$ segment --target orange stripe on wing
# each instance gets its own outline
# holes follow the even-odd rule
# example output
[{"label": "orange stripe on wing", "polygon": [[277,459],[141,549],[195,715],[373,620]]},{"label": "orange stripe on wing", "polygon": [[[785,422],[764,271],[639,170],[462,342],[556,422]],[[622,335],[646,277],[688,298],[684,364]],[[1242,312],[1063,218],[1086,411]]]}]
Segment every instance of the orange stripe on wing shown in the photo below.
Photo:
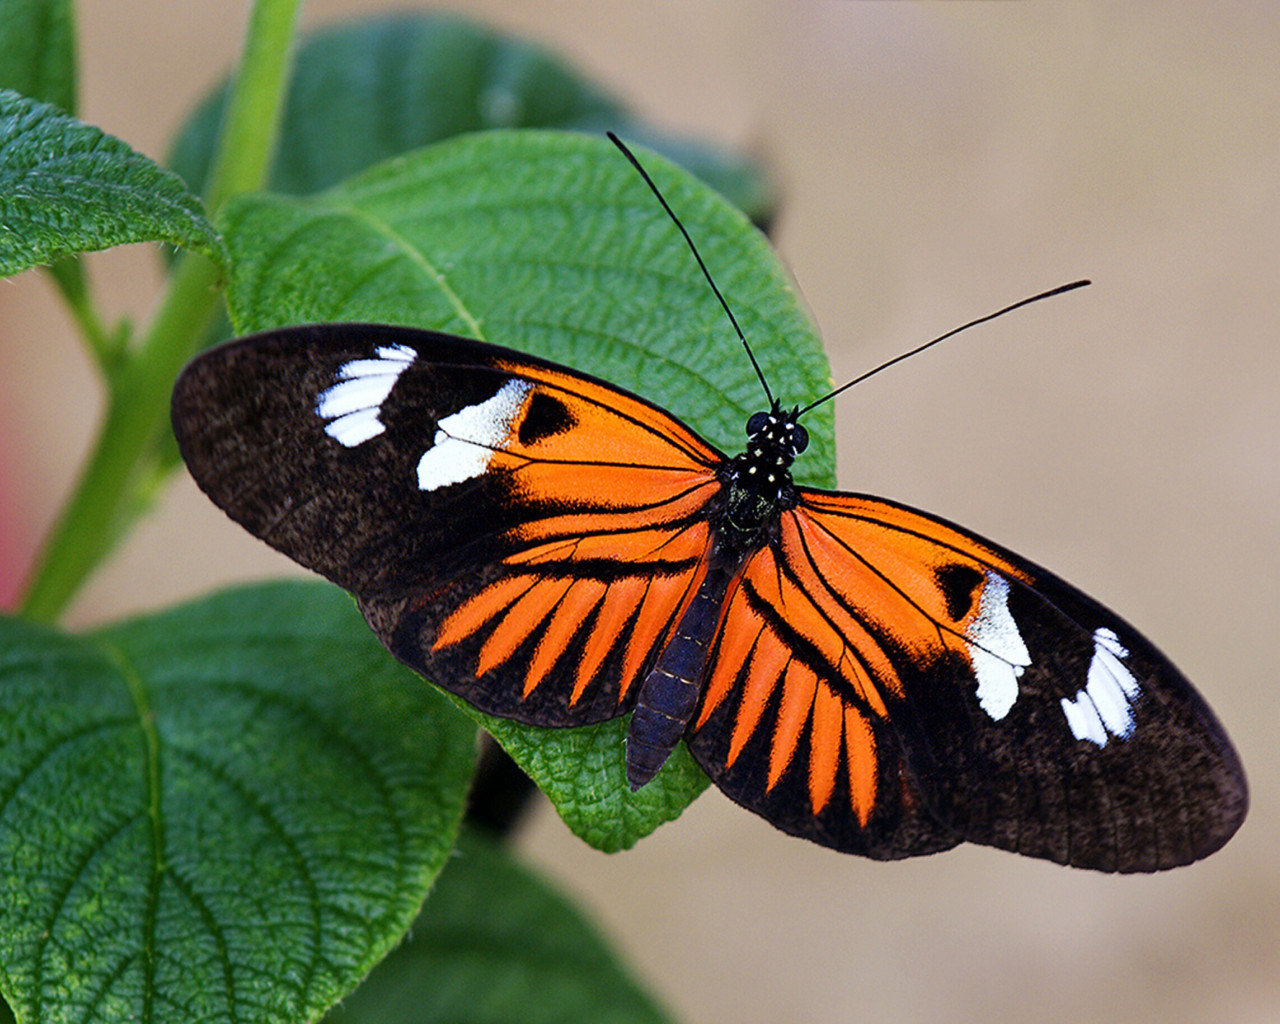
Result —
[{"label": "orange stripe on wing", "polygon": [[495,367],[541,383],[546,387],[546,394],[567,409],[575,423],[573,428],[540,438],[527,448],[536,454],[544,449],[580,453],[590,459],[598,458],[600,439],[624,443],[641,457],[634,456],[629,460],[639,463],[679,464],[681,457],[691,463],[715,464],[723,457],[672,415],[611,385],[583,377],[566,369],[533,366],[517,361],[499,361]]},{"label": "orange stripe on wing", "polygon": [[[798,591],[792,588],[788,624],[817,647],[829,664],[853,669],[856,663],[864,663],[875,678],[896,681],[896,672],[881,644],[831,593],[832,581],[819,577],[810,558],[847,556],[823,531],[811,528],[805,536],[809,551],[801,542],[800,533],[806,522],[793,512],[783,517],[782,547],[787,566],[798,582]],[[881,694],[866,685],[866,673],[856,670],[853,674],[845,672],[846,677],[879,714],[887,715]],[[850,651],[856,651],[858,658],[851,658]],[[862,574],[871,575],[859,566]]]},{"label": "orange stripe on wing", "polygon": [[626,566],[637,566],[644,563],[699,558],[705,549],[707,534],[705,524],[656,527],[646,523],[632,527],[618,517],[593,517],[590,523],[585,516],[575,516],[579,527],[591,526],[600,533],[556,535],[555,539],[516,552],[504,559],[505,564],[520,565],[537,565],[589,560],[610,561]]},{"label": "orange stripe on wing", "polygon": [[525,677],[524,692],[526,696],[539,686],[564,653],[576,633],[595,609],[606,592],[605,584],[599,580],[583,579],[573,582],[547,622],[537,643]]},{"label": "orange stripe on wing", "polygon": [[571,705],[577,702],[607,656],[615,647],[624,626],[639,604],[645,593],[645,580],[640,577],[625,577],[608,585],[601,609],[592,627],[576,671],[574,685],[570,700]]},{"label": "orange stripe on wing", "polygon": [[770,751],[768,776],[766,789],[771,791],[791,763],[798,742],[812,710],[818,681],[813,671],[801,663],[793,660],[789,665],[784,681],[783,693]]},{"label": "orange stripe on wing", "polygon": [[725,768],[731,767],[758,725],[768,702],[791,655],[789,650],[772,631],[766,630],[759,635],[748,671],[731,737]]},{"label": "orange stripe on wing", "polygon": [[[834,581],[837,591],[864,608],[869,616],[907,640],[920,655],[938,645],[933,623],[946,620],[947,611],[944,595],[937,582],[937,570],[944,565],[961,561],[959,556],[920,539],[864,524],[852,527],[845,523],[849,536],[840,539],[852,546],[861,560],[851,566],[848,575]],[[838,560],[849,556],[829,533],[816,528],[808,535],[814,548],[822,547],[827,558]],[[857,581],[857,591],[846,590],[840,583]]]},{"label": "orange stripe on wing", "polygon": [[[1033,580],[1027,571],[980,539],[925,514],[879,500],[852,495],[802,491],[802,500],[798,510],[822,531],[830,534],[897,583],[905,584],[914,599],[937,591],[935,570],[949,564],[971,562],[975,568],[991,568],[1008,577],[1030,584]],[[846,552],[838,557],[835,565],[848,563]],[[830,566],[824,565],[820,569],[825,573]],[[919,592],[909,589],[918,585]]]},{"label": "orange stripe on wing", "polygon": [[[645,479],[654,475],[624,468],[621,472],[624,481],[615,489],[616,475],[602,473],[599,467],[559,467],[556,472],[572,480],[572,487],[548,487],[541,499],[560,513],[530,520],[510,531],[509,538],[522,544],[535,544],[542,541],[598,535],[603,539],[625,532],[665,528],[680,530],[688,528],[691,520],[700,516],[718,485],[704,477],[695,479],[696,486],[667,488],[665,480],[645,483]],[[630,501],[618,500],[629,494]]]},{"label": "orange stripe on wing", "polygon": [[816,690],[810,739],[809,787],[812,811],[815,815],[821,812],[829,802],[834,788],[842,751],[841,746],[843,731],[845,705],[827,686],[821,686]]},{"label": "orange stripe on wing", "polygon": [[803,509],[822,522],[823,526],[844,539],[857,535],[859,530],[882,531],[898,536],[897,547],[915,551],[920,562],[927,564],[948,560],[938,549],[951,549],[1021,580],[1029,582],[1027,574],[981,540],[933,517],[882,500],[855,495],[806,491],[801,492]]},{"label": "orange stripe on wing", "polygon": [[763,619],[752,612],[740,590],[731,601],[721,631],[719,645],[715,653],[715,663],[707,682],[703,698],[703,704],[694,728],[700,729],[728,695],[739,673],[766,627]]},{"label": "orange stripe on wing", "polygon": [[537,582],[531,577],[520,575],[499,579],[465,601],[446,617],[439,627],[432,647],[433,651],[456,644],[477,632],[484,624],[507,609]]},{"label": "orange stripe on wing", "polygon": [[677,575],[651,577],[633,626],[624,657],[619,698],[624,698],[651,654],[664,644],[684,608],[692,597],[705,572],[705,565],[699,565],[696,569],[683,572]]},{"label": "orange stripe on wing", "polygon": [[[481,648],[475,674],[479,677],[506,662],[537,625],[559,602],[570,585],[569,580],[539,581],[517,600],[493,629]],[[533,688],[526,681],[524,692],[525,697]]]},{"label": "orange stripe on wing", "polygon": [[[899,591],[905,586],[918,591],[919,583],[906,579],[885,579],[847,551],[845,538],[837,538],[798,508],[793,518],[788,516],[783,539],[797,546],[787,549],[788,563],[823,606],[835,619],[877,678],[894,679],[892,667],[875,634],[888,634],[918,657],[926,660],[938,654],[940,647],[934,622]],[[930,600],[939,604],[940,597],[935,583]],[[831,591],[838,595],[839,603],[832,602]],[[856,609],[856,618],[846,609]],[[803,532],[803,549],[798,539]]]},{"label": "orange stripe on wing", "polygon": [[877,781],[877,760],[875,738],[869,721],[855,708],[846,706],[844,714],[846,750],[851,806],[861,825],[865,827],[875,806]]},{"label": "orange stripe on wing", "polygon": [[[879,689],[868,674],[862,663],[851,657],[847,653],[842,656],[838,666],[842,675],[876,715],[883,719],[889,718],[889,713]],[[886,674],[880,676],[894,693],[901,694],[903,690],[901,679],[896,670],[889,666]]]}]

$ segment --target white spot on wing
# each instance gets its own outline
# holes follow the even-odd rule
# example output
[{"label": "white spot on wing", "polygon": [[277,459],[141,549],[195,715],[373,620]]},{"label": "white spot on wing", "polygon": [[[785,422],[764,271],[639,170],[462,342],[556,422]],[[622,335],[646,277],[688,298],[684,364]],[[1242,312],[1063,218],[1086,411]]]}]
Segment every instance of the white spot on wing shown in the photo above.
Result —
[{"label": "white spot on wing", "polygon": [[1141,689],[1135,677],[1123,661],[1129,653],[1112,629],[1101,627],[1093,633],[1094,650],[1087,673],[1085,686],[1073,699],[1062,698],[1061,705],[1069,726],[1076,737],[1103,747],[1110,737],[1129,738],[1134,728],[1135,722],[1132,706]]},{"label": "white spot on wing", "polygon": [[1107,741],[1106,730],[1092,701],[1081,691],[1074,700],[1062,699],[1061,705],[1071,731],[1076,738],[1086,740],[1102,747]]},{"label": "white spot on wing", "polygon": [[432,447],[423,454],[417,466],[418,484],[421,490],[431,491],[477,477],[484,473],[495,451],[502,448],[532,386],[528,381],[513,379],[506,382],[495,395],[481,403],[466,407],[440,420]]},{"label": "white spot on wing", "polygon": [[978,705],[994,720],[1002,720],[1013,706],[1019,693],[1018,680],[1030,662],[1030,654],[1008,606],[1009,584],[1004,578],[993,572],[986,572],[977,613],[965,632],[970,660],[977,682]]},{"label": "white spot on wing", "polygon": [[338,382],[318,395],[315,408],[317,415],[331,421],[325,425],[325,432],[346,447],[355,447],[384,432],[385,426],[379,418],[381,408],[399,377],[418,355],[411,347],[399,345],[381,346],[375,350],[375,358],[352,360],[342,365],[337,372]]}]

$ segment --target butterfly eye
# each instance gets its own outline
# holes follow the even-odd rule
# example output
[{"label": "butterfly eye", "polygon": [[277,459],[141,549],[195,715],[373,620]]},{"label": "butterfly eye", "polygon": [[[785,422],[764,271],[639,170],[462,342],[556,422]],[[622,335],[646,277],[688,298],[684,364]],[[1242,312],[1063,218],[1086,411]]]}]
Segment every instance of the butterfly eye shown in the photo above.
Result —
[{"label": "butterfly eye", "polygon": [[749,418],[746,428],[746,432],[749,437],[753,436],[763,430],[769,422],[769,414],[765,412],[757,412]]},{"label": "butterfly eye", "polygon": [[807,430],[799,424],[795,424],[794,429],[791,434],[791,440],[794,453],[798,455],[807,449],[809,442],[809,436]]}]

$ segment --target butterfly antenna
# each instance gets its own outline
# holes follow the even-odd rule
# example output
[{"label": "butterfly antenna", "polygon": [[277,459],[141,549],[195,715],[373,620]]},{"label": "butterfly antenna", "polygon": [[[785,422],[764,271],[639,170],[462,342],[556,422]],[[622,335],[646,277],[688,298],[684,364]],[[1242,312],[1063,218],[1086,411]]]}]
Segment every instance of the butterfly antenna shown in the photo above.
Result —
[{"label": "butterfly antenna", "polygon": [[801,415],[830,400],[852,387],[894,365],[918,354],[968,329],[997,318],[1024,306],[1089,285],[1090,280],[1078,280],[1026,298],[953,329],[909,351],[892,358],[857,377],[799,410],[797,415]]},{"label": "butterfly antenna", "polygon": [[728,317],[748,356],[771,406],[775,404],[772,393],[750,346],[732,311],[712,277],[688,231],[677,216],[648,173],[628,147],[611,131],[607,131],[607,136],[629,161],[656,197],[670,218],[679,229],[703,274]]}]

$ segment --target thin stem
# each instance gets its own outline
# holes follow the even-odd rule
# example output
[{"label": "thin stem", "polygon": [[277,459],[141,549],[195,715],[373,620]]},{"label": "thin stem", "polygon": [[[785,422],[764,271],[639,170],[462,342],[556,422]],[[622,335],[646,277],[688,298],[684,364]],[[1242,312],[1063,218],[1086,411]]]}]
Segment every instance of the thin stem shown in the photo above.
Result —
[{"label": "thin stem", "polygon": [[[166,284],[157,312],[136,350],[128,354],[111,375],[107,411],[94,450],[45,547],[22,605],[25,616],[46,622],[58,618],[90,573],[102,562],[130,523],[127,510],[139,507],[138,488],[146,483],[138,469],[167,429],[168,394],[178,371],[197,347],[219,302],[219,270],[205,258],[186,253],[179,259]],[[251,15],[246,42],[215,161],[207,203],[211,216],[229,196],[260,187],[269,166],[283,103],[298,0],[258,0]]]},{"label": "thin stem", "polygon": [[102,561],[124,529],[117,512],[128,503],[134,470],[167,412],[167,390],[218,302],[216,267],[201,256],[183,255],[170,278],[162,304],[148,332],[147,345],[118,369],[97,443],[43,553],[43,557],[23,602],[22,613],[35,620],[52,621],[58,617],[92,570]]},{"label": "thin stem", "polygon": [[54,262],[48,269],[86,344],[94,356],[105,378],[109,378],[123,350],[124,331],[120,330],[110,331],[101,320],[90,296],[84,264],[80,256],[72,256]]},{"label": "thin stem", "polygon": [[222,128],[221,144],[215,158],[205,198],[206,206],[212,217],[232,195],[259,189],[264,183],[274,149],[283,112],[288,74],[292,56],[295,22],[300,0],[257,0],[251,16],[241,62]]}]

